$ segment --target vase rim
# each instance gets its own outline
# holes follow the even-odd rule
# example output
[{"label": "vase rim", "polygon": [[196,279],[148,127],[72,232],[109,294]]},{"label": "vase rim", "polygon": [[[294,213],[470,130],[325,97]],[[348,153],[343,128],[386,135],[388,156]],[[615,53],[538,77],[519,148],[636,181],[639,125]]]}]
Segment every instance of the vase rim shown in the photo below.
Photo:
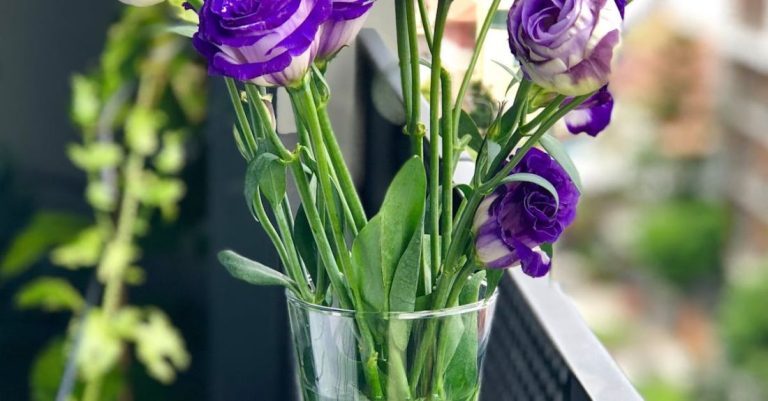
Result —
[{"label": "vase rim", "polygon": [[291,291],[286,289],[286,296],[289,303],[297,304],[304,308],[318,312],[340,316],[352,317],[355,316],[381,316],[393,320],[419,320],[427,318],[440,318],[453,316],[480,311],[480,310],[487,309],[496,303],[500,289],[496,288],[491,296],[470,304],[457,306],[438,310],[429,310],[410,312],[379,312],[359,311],[327,306],[314,304],[310,303],[299,298]]}]

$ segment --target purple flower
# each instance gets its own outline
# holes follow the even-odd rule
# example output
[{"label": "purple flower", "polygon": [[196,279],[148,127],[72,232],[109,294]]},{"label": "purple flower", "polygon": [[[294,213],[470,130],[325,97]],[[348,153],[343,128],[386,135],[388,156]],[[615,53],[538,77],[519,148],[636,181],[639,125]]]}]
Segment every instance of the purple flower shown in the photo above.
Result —
[{"label": "purple flower", "polygon": [[614,99],[606,85],[574,110],[567,114],[564,119],[568,129],[573,134],[586,133],[591,136],[595,137],[604,130],[610,123],[614,105]]},{"label": "purple flower", "polygon": [[621,40],[622,14],[624,0],[517,0],[510,9],[508,24],[510,48],[519,61],[528,78],[543,88],[568,96],[579,96],[594,92],[608,83],[611,74],[614,52]]},{"label": "purple flower", "polygon": [[545,253],[538,248],[542,244],[555,242],[575,218],[577,205],[580,195],[575,185],[560,165],[546,153],[533,147],[511,173],[528,173],[538,175],[550,182],[556,190],[559,198],[559,206],[553,194],[546,189],[533,183],[511,183],[500,186],[480,204],[474,221],[475,245],[478,259],[485,267],[493,269],[505,269],[520,263],[524,272],[533,277],[543,276],[549,271],[550,260]]},{"label": "purple flower", "polygon": [[222,75],[264,86],[288,86],[298,83],[308,71],[316,51],[316,37],[321,26],[331,14],[331,0],[206,0],[199,12],[200,23],[198,32],[194,35],[193,43],[197,50],[208,59],[210,74]]},{"label": "purple flower", "polygon": [[333,0],[333,10],[329,19],[323,24],[320,35],[317,59],[325,61],[332,59],[341,49],[351,44],[363,26],[369,11],[373,5],[374,0]]}]

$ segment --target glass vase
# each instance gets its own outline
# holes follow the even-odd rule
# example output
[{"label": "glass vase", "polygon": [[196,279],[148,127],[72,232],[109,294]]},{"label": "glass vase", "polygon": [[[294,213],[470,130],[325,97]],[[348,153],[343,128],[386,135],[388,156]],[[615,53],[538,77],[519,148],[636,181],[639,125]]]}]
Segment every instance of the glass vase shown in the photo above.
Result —
[{"label": "glass vase", "polygon": [[366,313],[315,305],[302,301],[287,291],[289,317],[295,354],[299,391],[303,401],[362,401],[375,400],[398,401],[475,401],[479,399],[482,367],[496,303],[496,294],[485,297],[481,288],[481,300],[452,308],[435,311],[424,311],[409,313]]}]

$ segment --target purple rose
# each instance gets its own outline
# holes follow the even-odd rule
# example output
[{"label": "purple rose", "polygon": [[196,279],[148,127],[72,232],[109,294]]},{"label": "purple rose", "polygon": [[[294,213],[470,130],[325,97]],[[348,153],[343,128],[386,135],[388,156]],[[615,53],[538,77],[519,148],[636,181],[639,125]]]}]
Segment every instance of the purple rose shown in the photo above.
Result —
[{"label": "purple rose", "polygon": [[564,120],[569,131],[573,134],[586,133],[591,136],[595,137],[610,125],[614,104],[614,99],[606,85],[591,97],[565,116]]},{"label": "purple rose", "polygon": [[304,77],[313,61],[316,43],[315,39],[321,26],[328,18],[331,12],[331,0],[206,0],[199,12],[200,22],[199,29],[192,40],[195,48],[208,59],[210,74],[222,75],[264,86],[289,86],[297,83]]},{"label": "purple rose", "polygon": [[322,26],[320,35],[317,59],[326,61],[331,59],[343,48],[351,44],[363,26],[369,11],[372,8],[374,0],[333,0],[333,10],[330,17]]},{"label": "purple rose", "polygon": [[529,79],[544,88],[567,96],[581,96],[595,91],[607,84],[611,74],[614,52],[621,40],[622,13],[625,0],[517,0],[510,9],[508,24],[510,48],[521,64],[524,71]]},{"label": "purple rose", "polygon": [[501,186],[483,200],[477,211],[473,230],[476,236],[475,245],[479,261],[488,268],[497,269],[505,269],[520,263],[524,272],[533,277],[543,276],[549,271],[550,261],[546,254],[538,248],[542,244],[555,242],[575,218],[577,205],[580,195],[575,185],[560,165],[546,153],[533,147],[522,159],[511,173],[528,173],[538,175],[550,182],[556,190],[559,198],[559,205],[553,195],[546,189],[533,183],[510,183]]}]

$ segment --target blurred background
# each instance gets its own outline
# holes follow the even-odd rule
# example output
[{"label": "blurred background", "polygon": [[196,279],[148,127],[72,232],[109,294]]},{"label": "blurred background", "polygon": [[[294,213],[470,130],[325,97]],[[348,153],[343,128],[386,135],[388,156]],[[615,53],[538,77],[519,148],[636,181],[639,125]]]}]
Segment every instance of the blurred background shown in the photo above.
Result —
[{"label": "blurred background", "polygon": [[[652,401],[756,401],[768,398],[768,161],[768,0],[637,0],[628,8],[626,37],[612,89],[617,99],[613,126],[596,138],[560,133],[583,176],[585,191],[577,220],[557,250],[553,279],[572,297],[585,319],[645,398]],[[86,297],[93,270],[61,270],[47,254],[77,233],[92,213],[93,199],[84,195],[90,179],[69,161],[67,145],[80,140],[82,130],[72,119],[71,75],[103,69],[108,35],[119,35],[112,24],[126,19],[125,5],[114,1],[53,3],[34,0],[6,4],[0,16],[0,308],[0,400],[48,400],[59,379],[54,361],[40,356],[68,330],[70,315],[25,308],[17,294],[41,275],[64,277]],[[139,364],[129,365],[133,399],[196,400],[286,400],[290,394],[287,330],[281,291],[250,287],[230,279],[214,261],[214,251],[230,246],[264,262],[275,261],[264,236],[251,221],[239,195],[243,169],[231,138],[231,119],[221,82],[201,78],[202,63],[188,47],[180,50],[190,66],[173,72],[192,88],[176,87],[176,122],[189,126],[184,138],[184,167],[177,175],[186,188],[173,213],[147,218],[152,227],[140,241],[144,284],[128,291],[131,303],[162,307],[182,334],[192,362],[172,385],[153,381]],[[389,131],[391,146],[382,154],[371,154],[357,119],[355,70],[358,50],[345,51],[329,72],[335,95],[331,111],[344,148],[370,206],[382,191],[365,180],[373,174],[387,174],[384,158],[399,158],[397,128]],[[500,10],[467,104],[478,123],[490,117],[510,78],[495,62],[512,63],[506,42],[505,13]],[[479,22],[490,0],[455,0],[447,34],[446,65],[459,74],[470,56]],[[368,22],[394,50],[390,4],[380,1]],[[379,104],[372,105],[391,122],[401,117]],[[279,118],[282,131],[291,132],[290,123]],[[182,105],[183,99],[198,99],[200,104]]]}]

